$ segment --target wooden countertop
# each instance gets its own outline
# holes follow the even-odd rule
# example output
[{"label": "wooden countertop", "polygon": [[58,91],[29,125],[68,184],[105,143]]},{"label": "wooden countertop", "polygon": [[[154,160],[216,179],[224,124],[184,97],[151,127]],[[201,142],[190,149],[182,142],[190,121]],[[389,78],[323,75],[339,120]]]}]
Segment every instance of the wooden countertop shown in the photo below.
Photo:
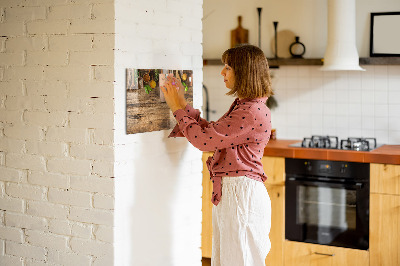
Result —
[{"label": "wooden countertop", "polygon": [[264,151],[264,156],[270,156],[292,158],[294,158],[324,160],[345,161],[358,162],[392,164],[400,164],[400,145],[385,145],[378,147],[378,148],[368,152],[362,151],[340,150],[310,148],[290,147],[289,145],[302,141],[300,140],[270,140]]}]

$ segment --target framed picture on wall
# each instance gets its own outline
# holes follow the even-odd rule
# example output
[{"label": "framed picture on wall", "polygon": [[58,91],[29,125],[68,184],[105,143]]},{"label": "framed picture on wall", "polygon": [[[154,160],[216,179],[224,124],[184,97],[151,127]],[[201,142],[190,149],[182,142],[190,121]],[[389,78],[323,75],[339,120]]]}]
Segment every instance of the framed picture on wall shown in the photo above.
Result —
[{"label": "framed picture on wall", "polygon": [[389,12],[371,13],[370,41],[370,57],[390,56],[395,57],[400,55],[400,11],[398,12]]}]

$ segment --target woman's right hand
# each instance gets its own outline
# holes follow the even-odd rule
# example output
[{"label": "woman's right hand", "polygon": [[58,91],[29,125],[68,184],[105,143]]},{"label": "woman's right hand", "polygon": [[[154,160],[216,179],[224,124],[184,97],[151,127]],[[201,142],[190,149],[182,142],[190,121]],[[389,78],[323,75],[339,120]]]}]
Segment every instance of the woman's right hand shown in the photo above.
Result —
[{"label": "woman's right hand", "polygon": [[185,89],[185,88],[182,84],[180,80],[175,77],[169,77],[167,78],[171,80],[170,81],[176,84],[179,88],[178,92],[179,102],[183,109],[184,108],[185,108],[187,104],[187,103],[184,97]]}]

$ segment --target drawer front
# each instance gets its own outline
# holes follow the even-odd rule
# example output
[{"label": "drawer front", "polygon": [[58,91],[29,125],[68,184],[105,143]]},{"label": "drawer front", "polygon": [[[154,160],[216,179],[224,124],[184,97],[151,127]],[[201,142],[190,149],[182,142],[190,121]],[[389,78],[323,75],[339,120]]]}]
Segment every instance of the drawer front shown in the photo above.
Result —
[{"label": "drawer front", "polygon": [[351,249],[345,248],[313,244],[290,241],[285,240],[285,250],[284,254],[285,260],[285,266],[301,266],[299,265],[307,266],[311,265],[316,266],[334,266],[343,265],[362,266],[369,265],[369,251]]}]

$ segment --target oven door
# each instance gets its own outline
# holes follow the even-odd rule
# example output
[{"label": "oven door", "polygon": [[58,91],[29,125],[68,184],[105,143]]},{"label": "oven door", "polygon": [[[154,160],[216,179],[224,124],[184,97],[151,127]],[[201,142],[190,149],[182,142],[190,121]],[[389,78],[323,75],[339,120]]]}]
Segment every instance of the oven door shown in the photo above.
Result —
[{"label": "oven door", "polygon": [[354,183],[323,181],[317,179],[310,181],[310,178],[286,177],[286,200],[285,213],[286,217],[285,230],[286,239],[296,241],[352,248],[367,250],[369,246],[369,187],[368,183]]}]

